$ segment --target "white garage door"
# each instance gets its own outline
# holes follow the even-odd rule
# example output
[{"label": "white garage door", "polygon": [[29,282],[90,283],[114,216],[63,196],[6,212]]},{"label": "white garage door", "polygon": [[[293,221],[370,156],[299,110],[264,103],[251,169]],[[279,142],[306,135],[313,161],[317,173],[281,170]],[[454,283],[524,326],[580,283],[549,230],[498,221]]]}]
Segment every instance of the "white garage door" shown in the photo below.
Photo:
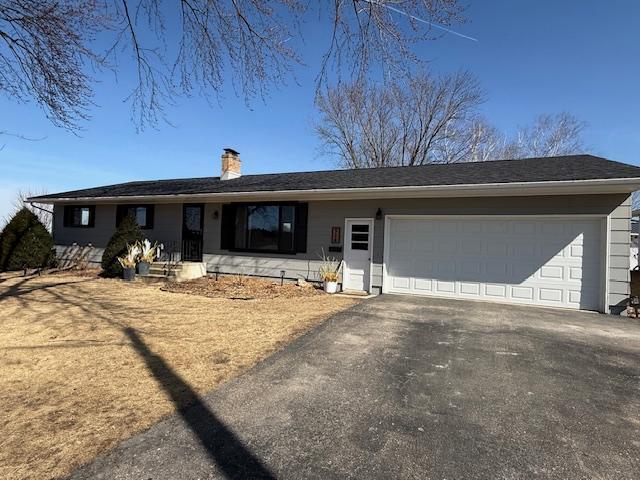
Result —
[{"label": "white garage door", "polygon": [[474,218],[462,217],[443,219],[419,217],[387,217],[385,245],[385,276],[382,290],[389,293],[404,293],[487,300],[560,307],[597,310],[601,308],[602,290],[601,273],[603,269],[602,220],[590,218],[529,219],[525,218]]}]

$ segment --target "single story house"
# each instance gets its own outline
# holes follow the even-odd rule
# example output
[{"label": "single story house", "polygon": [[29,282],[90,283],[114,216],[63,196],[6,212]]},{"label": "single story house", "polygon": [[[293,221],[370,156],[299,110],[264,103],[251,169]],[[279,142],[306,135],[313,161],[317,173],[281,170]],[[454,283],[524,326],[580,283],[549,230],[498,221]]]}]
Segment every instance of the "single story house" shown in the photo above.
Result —
[{"label": "single story house", "polygon": [[213,177],[132,182],[34,197],[29,201],[54,204],[53,238],[60,252],[68,251],[70,245],[92,245],[95,250],[91,259],[97,263],[119,220],[126,214],[134,215],[149,239],[162,242],[168,252],[184,261],[203,262],[209,272],[234,273],[315,280],[322,252],[343,261],[341,283],[344,290],[450,297],[620,313],[624,309],[629,295],[630,193],[640,188],[640,168],[589,155],[580,155],[471,163],[254,175],[242,175],[240,157],[234,150],[224,149],[221,177]]}]

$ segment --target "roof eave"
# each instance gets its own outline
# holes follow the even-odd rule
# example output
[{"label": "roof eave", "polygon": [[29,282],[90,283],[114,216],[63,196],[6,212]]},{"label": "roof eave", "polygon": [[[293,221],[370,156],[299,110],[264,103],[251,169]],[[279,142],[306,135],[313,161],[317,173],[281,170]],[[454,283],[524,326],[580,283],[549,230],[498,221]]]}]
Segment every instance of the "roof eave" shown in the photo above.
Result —
[{"label": "roof eave", "polygon": [[339,200],[381,198],[477,197],[488,196],[526,196],[549,195],[630,193],[640,189],[640,177],[636,178],[627,178],[538,182],[522,182],[478,184],[384,187],[290,190],[211,193],[156,195],[84,197],[31,197],[26,200],[33,203],[47,204],[87,202],[94,203],[129,203],[143,201],[153,201],[159,203],[169,203],[191,201],[217,200],[228,201],[286,199],[291,200]]}]

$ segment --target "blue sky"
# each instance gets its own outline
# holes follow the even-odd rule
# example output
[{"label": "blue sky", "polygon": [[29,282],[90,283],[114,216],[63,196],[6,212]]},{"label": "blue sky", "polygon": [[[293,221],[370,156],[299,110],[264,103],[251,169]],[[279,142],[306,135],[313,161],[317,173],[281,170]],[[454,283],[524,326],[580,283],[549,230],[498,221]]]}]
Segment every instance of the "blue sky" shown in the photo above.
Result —
[{"label": "blue sky", "polygon": [[[275,91],[264,101],[254,100],[249,107],[229,89],[217,106],[198,98],[180,100],[166,111],[174,126],[163,125],[137,133],[130,119],[130,106],[123,102],[129,87],[126,71],[117,81],[110,73],[100,77],[92,117],[79,137],[51,125],[36,105],[13,103],[0,96],[0,128],[43,140],[33,142],[5,136],[0,141],[0,218],[6,214],[17,189],[52,192],[131,180],[219,175],[221,148],[229,146],[241,152],[244,174],[334,168],[334,159],[319,156],[317,139],[311,126],[316,113],[312,102],[320,57],[329,38],[322,24],[310,23],[302,27],[306,33],[302,55],[306,66],[295,69],[297,80]],[[632,164],[640,164],[640,2],[580,0],[554,1],[470,1],[467,23],[455,29],[480,41],[474,42],[452,35],[418,45],[416,51],[437,73],[466,69],[478,76],[489,97],[482,111],[488,119],[506,132],[531,121],[536,114],[568,111],[589,123],[585,136],[589,152]]]}]

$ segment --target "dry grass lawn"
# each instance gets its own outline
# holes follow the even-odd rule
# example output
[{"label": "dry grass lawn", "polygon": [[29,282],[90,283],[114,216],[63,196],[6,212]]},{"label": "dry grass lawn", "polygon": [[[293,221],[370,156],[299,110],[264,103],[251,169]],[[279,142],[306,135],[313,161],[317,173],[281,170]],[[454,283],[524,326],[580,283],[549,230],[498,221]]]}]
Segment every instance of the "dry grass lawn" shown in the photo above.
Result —
[{"label": "dry grass lawn", "polygon": [[[92,276],[47,275],[33,278],[13,277],[0,280],[0,479],[40,479],[60,477],[137,432],[146,428],[174,411],[176,407],[161,384],[166,380],[150,373],[143,352],[145,348],[158,357],[198,393],[202,393],[239,374],[330,315],[355,304],[355,299],[314,294],[292,298],[280,297],[245,301],[161,291],[159,287],[96,278]],[[184,402],[190,401],[186,391]]]}]

